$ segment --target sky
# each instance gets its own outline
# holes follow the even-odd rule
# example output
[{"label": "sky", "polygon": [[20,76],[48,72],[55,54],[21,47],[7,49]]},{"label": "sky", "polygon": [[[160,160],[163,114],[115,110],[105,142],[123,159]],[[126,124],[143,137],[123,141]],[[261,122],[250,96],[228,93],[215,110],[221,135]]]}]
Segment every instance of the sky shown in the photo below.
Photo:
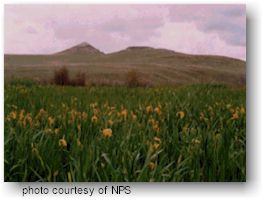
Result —
[{"label": "sky", "polygon": [[118,51],[131,46],[150,46],[156,48],[164,48],[191,54],[199,54],[222,55],[246,60],[246,9],[245,5],[236,4],[220,5],[215,4],[207,5],[176,5],[170,5],[5,5],[4,16],[4,52],[15,54],[49,54],[57,52],[83,42],[87,42],[101,51],[108,53]]}]

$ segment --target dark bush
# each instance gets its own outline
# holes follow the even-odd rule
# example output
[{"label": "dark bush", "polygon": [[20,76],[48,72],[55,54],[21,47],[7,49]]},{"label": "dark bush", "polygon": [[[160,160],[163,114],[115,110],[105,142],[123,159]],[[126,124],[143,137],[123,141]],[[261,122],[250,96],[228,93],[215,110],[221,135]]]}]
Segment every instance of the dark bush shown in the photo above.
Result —
[{"label": "dark bush", "polygon": [[79,72],[77,73],[75,78],[71,79],[69,77],[69,73],[67,68],[65,67],[63,67],[55,71],[54,76],[54,81],[53,79],[54,84],[64,86],[62,85],[79,86],[85,86],[86,82],[86,77],[85,73],[81,72]]},{"label": "dark bush", "polygon": [[70,81],[71,84],[69,85],[76,86],[85,86],[86,82],[86,77],[85,73],[81,72],[78,72],[76,76],[73,80]]},{"label": "dark bush", "polygon": [[69,75],[68,71],[66,67],[63,67],[55,71],[54,76],[54,83],[57,85],[69,85],[70,83]]},{"label": "dark bush", "polygon": [[126,77],[126,85],[129,87],[137,87],[141,85],[140,83],[139,76],[138,72],[135,70],[131,70],[127,72]]}]

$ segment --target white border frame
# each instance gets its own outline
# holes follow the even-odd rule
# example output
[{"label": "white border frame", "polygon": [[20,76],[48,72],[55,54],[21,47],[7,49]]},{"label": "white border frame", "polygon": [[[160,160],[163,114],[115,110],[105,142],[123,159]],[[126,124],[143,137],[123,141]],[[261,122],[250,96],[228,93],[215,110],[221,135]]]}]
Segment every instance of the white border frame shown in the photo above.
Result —
[{"label": "white border frame", "polygon": [[0,190],[1,198],[6,199],[22,199],[22,188],[28,186],[45,186],[49,188],[63,186],[95,187],[117,185],[118,183],[113,184],[111,183],[52,183],[5,183],[4,180],[4,90],[4,63],[3,59],[4,51],[4,4],[67,4],[117,4],[132,3],[137,4],[141,3],[160,4],[188,4],[192,4],[211,3],[216,4],[243,3],[247,5],[247,57],[246,61],[247,65],[247,183],[119,183],[122,185],[130,185],[132,189],[132,194],[128,195],[114,195],[100,196],[96,195],[91,197],[78,195],[74,196],[49,196],[37,195],[31,196],[28,198],[41,199],[47,197],[53,199],[71,198],[74,197],[80,199],[140,199],[150,198],[154,200],[164,197],[167,199],[194,199],[199,200],[234,199],[263,199],[264,195],[264,163],[264,156],[263,152],[264,148],[264,127],[261,125],[264,124],[264,111],[262,102],[264,102],[263,90],[264,82],[264,65],[263,61],[264,53],[263,49],[264,21],[264,1],[256,0],[231,0],[233,1],[223,0],[221,2],[214,0],[201,1],[179,0],[144,0],[144,2],[139,0],[115,1],[109,1],[101,0],[95,1],[76,0],[78,1],[62,0],[41,0],[37,1],[31,0],[26,0],[22,1],[16,0],[3,0],[1,3],[0,13],[1,19],[1,38],[0,42],[1,50],[1,59],[0,86],[2,90],[0,98],[1,111],[0,114],[0,145],[2,149],[0,156],[0,179],[1,177]]}]

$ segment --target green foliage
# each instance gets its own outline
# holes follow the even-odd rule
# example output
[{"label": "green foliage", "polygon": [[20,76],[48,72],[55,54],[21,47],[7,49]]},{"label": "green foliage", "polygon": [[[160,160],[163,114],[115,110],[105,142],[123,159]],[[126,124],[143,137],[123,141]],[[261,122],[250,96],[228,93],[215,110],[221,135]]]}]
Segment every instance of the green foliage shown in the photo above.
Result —
[{"label": "green foliage", "polygon": [[6,85],[5,92],[5,123],[4,127],[5,181],[246,181],[246,131],[245,90],[236,90],[220,86],[200,85],[177,88],[146,88],[104,87],[84,87],[80,88],[33,85]]}]

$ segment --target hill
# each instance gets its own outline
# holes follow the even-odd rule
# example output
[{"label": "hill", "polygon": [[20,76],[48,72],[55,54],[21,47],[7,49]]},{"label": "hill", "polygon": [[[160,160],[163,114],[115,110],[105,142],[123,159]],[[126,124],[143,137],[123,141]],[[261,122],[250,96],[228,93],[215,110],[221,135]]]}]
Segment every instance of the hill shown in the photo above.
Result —
[{"label": "hill", "polygon": [[222,56],[204,55],[193,55],[176,52],[166,49],[158,49],[150,47],[129,47],[123,50],[113,53],[105,54],[87,43],[83,43],[57,53],[49,55],[5,55],[4,64],[5,62],[5,80],[9,80],[13,78],[32,78],[40,80],[46,80],[52,78],[54,70],[62,66],[66,66],[73,75],[80,71],[86,72],[89,82],[104,84],[123,84],[125,80],[127,71],[134,70],[139,72],[141,79],[150,84],[155,85],[176,85],[202,83],[222,83],[232,85],[245,85],[245,79],[246,65],[245,61]]},{"label": "hill", "polygon": [[83,42],[77,45],[62,51],[54,54],[58,55],[64,55],[81,54],[103,54],[103,53],[91,45],[86,42]]}]

